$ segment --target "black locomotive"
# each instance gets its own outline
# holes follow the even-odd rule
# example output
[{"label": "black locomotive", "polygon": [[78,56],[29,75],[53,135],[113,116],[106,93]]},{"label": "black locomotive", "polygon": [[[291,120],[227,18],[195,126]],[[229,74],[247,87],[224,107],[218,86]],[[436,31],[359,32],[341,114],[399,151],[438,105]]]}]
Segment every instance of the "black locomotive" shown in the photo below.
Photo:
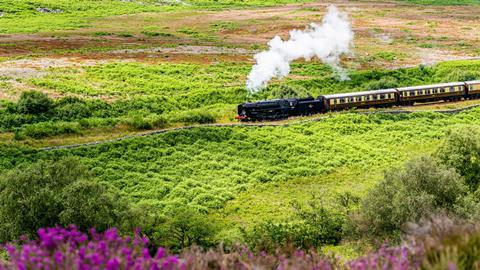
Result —
[{"label": "black locomotive", "polygon": [[431,85],[386,89],[369,91],[337,94],[322,95],[317,98],[295,98],[268,100],[250,103],[243,103],[238,106],[238,115],[236,118],[242,121],[255,121],[276,120],[285,119],[291,116],[309,115],[331,111],[347,110],[353,108],[389,107],[393,106],[412,105],[416,103],[429,102],[442,100],[447,101],[452,101],[464,99],[472,99],[480,97],[480,81],[475,81],[448,83]]}]

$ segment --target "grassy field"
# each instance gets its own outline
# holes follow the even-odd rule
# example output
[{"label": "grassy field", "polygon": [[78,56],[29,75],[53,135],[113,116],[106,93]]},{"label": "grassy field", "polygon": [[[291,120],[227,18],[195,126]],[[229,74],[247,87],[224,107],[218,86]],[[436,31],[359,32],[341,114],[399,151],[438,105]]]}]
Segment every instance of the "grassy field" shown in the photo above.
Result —
[{"label": "grassy field", "polygon": [[[167,211],[185,203],[221,217],[226,223],[235,225],[225,227],[227,231],[269,220],[287,220],[293,212],[290,203],[294,200],[305,201],[313,194],[320,194],[331,207],[336,208],[335,196],[348,191],[361,197],[381,176],[383,171],[402,162],[410,157],[431,151],[439,142],[447,130],[467,125],[478,126],[480,110],[476,109],[450,117],[434,113],[420,113],[409,115],[375,115],[365,116],[352,114],[338,115],[319,122],[294,125],[289,127],[199,128],[99,145],[68,150],[42,151],[3,144],[1,164],[3,170],[14,167],[23,162],[32,162],[36,160],[55,159],[65,156],[78,156],[104,184],[117,188],[132,202],[149,212],[155,213]],[[224,233],[233,237],[236,233]]]},{"label": "grassy field", "polygon": [[0,19],[1,24],[0,29],[0,33],[31,33],[46,32],[62,30],[71,30],[90,27],[92,26],[91,22],[97,19],[111,16],[120,15],[136,14],[147,12],[163,12],[183,10],[213,9],[271,6],[282,4],[305,2],[309,1],[285,0],[269,0],[265,1],[253,0],[242,1],[226,0],[217,1],[209,0],[196,0],[186,1],[174,0],[160,1],[156,0],[136,1],[126,1],[104,0],[97,1],[87,0],[77,0],[73,1],[63,0],[38,0],[32,1],[18,0],[5,0],[0,3],[0,11],[3,15]]},{"label": "grassy field", "polygon": [[[118,62],[79,68],[55,68],[39,78],[26,79],[22,80],[29,88],[40,89],[59,98],[52,109],[39,115],[27,115],[11,109],[17,104],[5,102],[0,127],[11,136],[2,136],[3,141],[11,141],[14,132],[16,141],[37,146],[36,140],[68,135],[85,137],[94,136],[98,133],[115,133],[119,135],[140,130],[216,122],[225,123],[234,122],[237,104],[250,100],[267,99],[297,96],[317,96],[322,94],[358,91],[445,82],[472,80],[480,76],[480,61],[460,61],[440,64],[432,67],[426,67],[389,70],[357,71],[351,72],[349,81],[338,82],[330,68],[316,63],[300,63],[293,66],[291,78],[284,81],[276,81],[263,91],[252,96],[247,94],[243,85],[250,66],[243,63],[228,62],[207,64],[129,63]],[[461,104],[453,104],[449,107],[461,106]],[[7,89],[5,93],[16,91]]]}]

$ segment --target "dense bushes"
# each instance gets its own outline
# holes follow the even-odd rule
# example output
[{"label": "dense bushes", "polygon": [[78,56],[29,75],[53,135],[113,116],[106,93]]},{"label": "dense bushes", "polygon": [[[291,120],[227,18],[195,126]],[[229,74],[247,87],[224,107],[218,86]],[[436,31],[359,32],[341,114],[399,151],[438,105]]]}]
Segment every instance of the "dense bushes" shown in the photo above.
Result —
[{"label": "dense bushes", "polygon": [[[85,68],[85,72],[68,69],[55,69],[47,76],[31,80],[35,85],[66,94],[80,94],[89,98],[63,97],[53,102],[43,94],[35,92],[26,92],[17,104],[10,104],[4,109],[0,109],[0,129],[9,130],[17,129],[22,130],[33,124],[41,122],[84,122],[91,118],[104,119],[108,122],[121,122],[134,129],[140,130],[164,127],[179,124],[197,124],[212,123],[220,120],[233,119],[237,105],[248,100],[268,99],[284,97],[296,97],[317,96],[321,94],[347,92],[444,82],[480,78],[480,65],[478,61],[444,63],[431,67],[423,67],[392,70],[379,70],[352,72],[350,76],[352,80],[340,82],[335,79],[331,69],[322,65],[310,63],[293,64],[292,74],[313,78],[311,79],[292,79],[280,84],[272,84],[266,89],[250,97],[244,87],[244,78],[250,69],[249,65],[236,63],[226,63],[206,65],[184,64],[161,64],[153,65],[129,63],[114,63]],[[100,95],[112,100],[108,102],[98,99]],[[49,132],[44,132],[49,136],[56,135]],[[82,130],[89,127],[82,125]]]},{"label": "dense bushes", "polygon": [[167,212],[160,224],[154,228],[150,234],[150,237],[155,245],[167,247],[172,250],[179,251],[182,249],[195,245],[205,247],[211,247],[217,245],[219,240],[214,238],[219,228],[217,223],[214,219],[192,207],[186,206],[178,206],[178,207]]},{"label": "dense bushes", "polygon": [[335,245],[339,244],[343,237],[346,216],[345,213],[328,209],[321,203],[321,199],[314,197],[309,203],[308,207],[295,205],[296,214],[292,221],[280,223],[270,222],[262,223],[248,230],[243,230],[244,239],[253,250],[264,250],[272,252],[279,248],[284,249],[290,247],[303,249],[318,248],[325,245]]},{"label": "dense bushes", "polygon": [[35,234],[38,228],[46,226],[77,224],[81,229],[85,230],[93,226],[100,230],[104,230],[112,226],[122,226],[129,212],[127,203],[95,182],[89,177],[87,169],[78,163],[77,159],[67,158],[53,162],[42,161],[30,166],[24,166],[0,176],[0,242],[14,239],[24,234],[31,236]]},{"label": "dense bushes", "polygon": [[307,252],[293,249],[285,249],[272,252],[254,252],[243,246],[235,246],[227,252],[222,248],[203,250],[196,247],[189,248],[175,256],[170,255],[163,247],[152,247],[147,239],[136,232],[133,237],[122,237],[115,228],[102,233],[96,233],[93,229],[88,235],[79,231],[74,227],[64,228],[41,228],[38,232],[38,240],[24,241],[6,245],[6,253],[0,262],[0,269],[70,269],[73,261],[78,268],[90,269],[96,267],[103,269],[127,269],[132,268],[147,269],[317,269],[321,270],[334,269],[344,270],[383,269],[399,270],[404,269],[457,269],[461,270],[478,269],[480,253],[479,224],[464,224],[444,217],[440,217],[414,226],[409,233],[408,241],[401,246],[391,247],[384,245],[379,249],[356,258],[347,260],[338,256],[326,255],[311,250]]},{"label": "dense bushes", "polygon": [[71,269],[73,261],[76,268],[85,269],[97,268],[110,270],[117,269],[162,269],[166,270],[183,269],[307,269],[327,270],[332,269],[352,269],[356,270],[367,269],[415,269],[420,266],[423,258],[422,248],[401,247],[395,248],[384,247],[377,251],[356,259],[345,262],[338,257],[328,256],[312,251],[306,252],[295,250],[278,251],[274,253],[259,252],[255,253],[243,246],[237,246],[227,252],[221,248],[205,251],[195,247],[189,248],[178,255],[172,256],[162,247],[155,247],[148,249],[149,240],[136,233],[134,237],[121,237],[116,230],[112,229],[100,234],[94,231],[89,234],[82,233],[74,228],[41,228],[38,233],[38,240],[21,242],[14,245],[7,245],[7,258],[0,260],[0,269]]},{"label": "dense bushes", "polygon": [[23,129],[16,130],[15,135],[15,139],[21,139],[26,136],[31,138],[38,139],[51,136],[63,134],[76,134],[80,133],[81,129],[81,125],[76,122],[41,122],[25,126]]},{"label": "dense bushes", "polygon": [[478,218],[480,211],[480,201],[478,197],[479,192],[478,185],[480,177],[480,171],[478,161],[480,136],[477,129],[470,127],[450,131],[444,141],[433,156],[425,156],[408,161],[403,168],[393,168],[385,174],[385,178],[370,191],[364,200],[360,211],[359,222],[355,224],[362,234],[369,234],[375,237],[398,237],[408,222],[418,222],[422,218],[441,213],[452,215],[461,218]]},{"label": "dense bushes", "polygon": [[84,129],[93,128],[110,127],[120,123],[136,130],[143,130],[168,127],[173,123],[196,124],[212,123],[216,121],[216,117],[212,113],[199,110],[189,110],[168,115],[161,114],[164,110],[161,105],[151,105],[150,103],[160,102],[156,99],[138,100],[129,103],[121,102],[110,104],[97,100],[85,100],[68,96],[54,101],[44,94],[39,92],[32,91],[23,93],[17,104],[10,103],[0,114],[0,128],[15,131],[15,139],[23,139],[27,137],[38,139],[63,134],[79,134]]},{"label": "dense bushes", "polygon": [[429,157],[425,156],[408,161],[403,168],[395,168],[385,174],[385,178],[369,192],[362,204],[361,213],[366,222],[364,232],[376,236],[380,235],[385,237],[389,237],[393,234],[398,234],[406,222],[417,222],[423,217],[443,211],[452,213],[461,201],[461,198],[467,194],[467,188],[460,176],[453,169],[449,169]]},{"label": "dense bushes", "polygon": [[465,127],[464,128],[451,131],[448,132],[446,139],[436,152],[436,156],[440,159],[442,163],[456,170],[459,174],[463,176],[470,190],[474,191],[478,189],[480,181],[480,133],[477,128]]},{"label": "dense bushes", "polygon": [[[101,183],[107,183],[119,189],[122,195],[145,214],[154,216],[141,224],[148,225],[149,233],[157,244],[172,245],[160,235],[153,236],[166,221],[170,211],[181,205],[190,205],[201,215],[200,220],[213,211],[222,211],[227,203],[233,209],[225,213],[228,222],[232,219],[244,221],[253,216],[252,226],[268,221],[268,216],[258,219],[258,210],[272,213],[269,217],[278,217],[269,228],[258,228],[259,233],[265,232],[266,236],[255,239],[268,239],[272,231],[279,237],[295,240],[298,246],[322,245],[342,241],[349,232],[345,230],[345,222],[350,223],[347,217],[356,211],[346,211],[339,210],[338,205],[347,205],[357,200],[344,195],[341,200],[332,202],[329,194],[325,199],[325,218],[317,219],[325,223],[308,223],[304,217],[295,214],[295,219],[283,222],[282,218],[290,217],[296,208],[277,210],[279,203],[268,201],[272,198],[285,205],[293,197],[298,198],[300,192],[289,190],[286,196],[278,196],[289,182],[299,179],[308,183],[316,181],[330,193],[333,189],[350,190],[358,196],[358,190],[366,190],[381,178],[378,172],[394,166],[398,171],[388,173],[382,187],[388,191],[385,196],[366,196],[375,199],[380,203],[361,203],[376,211],[364,216],[363,223],[357,223],[360,228],[366,224],[375,230],[373,237],[398,234],[404,222],[413,221],[427,211],[447,211],[463,217],[476,217],[479,204],[476,191],[466,187],[463,172],[450,168],[441,159],[409,163],[405,170],[400,164],[412,155],[427,151],[434,152],[434,148],[452,126],[461,123],[474,127],[479,125],[479,110],[475,109],[458,115],[443,115],[435,113],[424,113],[405,115],[366,115],[346,114],[324,119],[318,122],[293,125],[286,127],[248,127],[196,128],[84,147],[53,151],[35,151],[31,149],[2,146],[0,161],[3,170],[42,160],[57,160],[67,156],[78,156]],[[346,168],[353,170],[354,175],[340,176],[329,181],[331,173]],[[418,204],[417,208],[401,208],[408,199]],[[209,233],[200,242],[207,246],[212,237]],[[238,197],[247,198],[242,201],[228,202]],[[384,206],[397,208],[394,212],[385,210]],[[226,235],[225,228],[221,227],[219,235]],[[262,205],[256,201],[259,196],[265,201]],[[272,246],[267,242],[252,245]],[[457,149],[442,145],[441,149]],[[453,179],[455,184],[443,185]],[[242,197],[244,194],[255,194],[251,197]],[[390,223],[385,226],[377,220]],[[416,175],[410,175],[408,171],[415,171]],[[325,237],[327,231],[332,239]],[[475,149],[467,145],[464,149]],[[459,178],[462,185],[456,185]],[[207,227],[200,230],[211,231]],[[300,191],[306,187],[301,184]],[[240,233],[234,232],[236,238]]]},{"label": "dense bushes", "polygon": [[39,114],[48,112],[53,106],[53,101],[45,94],[40,92],[32,91],[23,92],[17,104],[17,108],[18,112],[26,114]]}]

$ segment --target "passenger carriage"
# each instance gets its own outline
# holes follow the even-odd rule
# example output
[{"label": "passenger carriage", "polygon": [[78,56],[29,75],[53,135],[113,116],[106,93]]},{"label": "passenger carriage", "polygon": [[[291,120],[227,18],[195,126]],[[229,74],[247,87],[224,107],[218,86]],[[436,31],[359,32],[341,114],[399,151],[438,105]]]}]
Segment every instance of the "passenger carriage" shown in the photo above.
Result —
[{"label": "passenger carriage", "polygon": [[466,85],[469,98],[480,98],[480,80],[475,80],[477,81],[471,81],[465,82]]},{"label": "passenger carriage", "polygon": [[466,93],[465,90],[465,83],[461,82],[457,82],[453,83],[446,83],[442,84],[428,85],[409,87],[397,88],[401,105],[412,105],[416,102],[425,102],[443,100],[447,100],[451,101],[455,100],[459,100],[465,97]]},{"label": "passenger carriage", "polygon": [[332,94],[320,96],[319,99],[321,99],[324,105],[325,110],[343,110],[351,108],[385,107],[389,106],[393,106],[396,102],[397,96],[396,97],[397,92],[396,89],[383,89],[381,90],[367,91],[350,93]]}]

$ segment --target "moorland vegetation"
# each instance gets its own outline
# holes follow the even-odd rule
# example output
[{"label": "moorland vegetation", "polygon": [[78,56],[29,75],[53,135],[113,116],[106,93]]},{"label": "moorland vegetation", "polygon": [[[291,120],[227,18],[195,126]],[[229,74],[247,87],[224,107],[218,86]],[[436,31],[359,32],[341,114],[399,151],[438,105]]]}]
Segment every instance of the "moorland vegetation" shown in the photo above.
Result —
[{"label": "moorland vegetation", "polygon": [[[294,120],[283,126],[201,127],[65,149],[41,150],[36,145],[48,146],[48,138],[64,145],[69,137],[94,140],[88,137],[97,133],[133,132],[182,126],[233,122],[238,103],[252,100],[308,96],[445,82],[480,79],[480,61],[457,61],[406,68],[349,71],[350,80],[339,82],[330,67],[314,62],[293,63],[291,76],[253,95],[247,93],[243,85],[252,63],[220,54],[203,58],[197,56],[175,61],[160,59],[122,61],[116,58],[85,65],[52,66],[24,77],[0,76],[0,89],[8,98],[0,100],[0,243],[11,242],[6,251],[10,259],[0,261],[0,269],[39,268],[40,259],[50,268],[63,267],[73,259],[87,268],[93,263],[107,269],[139,265],[169,269],[188,267],[192,269],[246,267],[335,267],[339,269],[413,268],[432,269],[471,269],[478,266],[480,199],[480,109],[476,108],[453,115],[428,112],[405,114],[356,114],[355,111],[327,114],[317,121],[298,123]],[[127,18],[131,15],[183,11],[216,11],[235,8],[244,9],[307,1],[281,0],[196,0],[186,1],[42,0],[20,1],[0,1],[0,15],[1,51],[33,49],[18,58],[73,54],[87,58],[85,54],[113,49],[109,47],[95,48],[36,48],[35,40],[15,42],[16,34],[33,34],[29,38],[62,41],[77,38],[103,40],[138,43],[140,49],[159,45],[174,48],[183,44],[208,44],[218,41],[205,33],[239,31],[241,23],[256,25],[259,20],[210,22],[204,30],[189,26],[142,26],[133,33],[106,23],[98,31],[92,28],[100,19]],[[361,55],[354,61],[361,66],[379,60],[393,63],[405,53],[393,52],[393,46],[409,44],[423,49],[468,48],[469,42],[436,35],[438,21],[425,22],[429,35],[415,36],[408,27],[399,30],[403,34],[377,52]],[[444,1],[408,0],[412,4],[436,5],[479,4],[473,0]],[[263,47],[255,43],[239,46],[253,52]],[[340,252],[346,259],[327,255],[330,250]],[[412,27],[422,29],[423,23],[411,20]],[[321,11],[315,7],[290,12]],[[6,56],[1,61],[15,61],[17,56]],[[383,34],[382,29],[372,29],[373,36]],[[461,19],[467,22],[471,14],[467,12]],[[145,17],[143,22],[155,19],[153,15]],[[280,18],[266,17],[269,23]],[[116,44],[114,49],[131,47]]]},{"label": "moorland vegetation", "polygon": [[[80,69],[55,69],[48,76],[32,79],[31,83],[44,89],[48,89],[67,95],[54,101],[40,93],[24,92],[16,103],[4,101],[0,109],[0,130],[7,132],[14,132],[17,140],[32,138],[37,139],[64,134],[81,134],[93,129],[110,129],[123,126],[135,130],[158,129],[172,126],[234,121],[237,105],[248,100],[269,99],[295,96],[300,97],[311,96],[315,97],[321,94],[369,90],[436,83],[472,80],[480,76],[480,61],[459,61],[439,64],[431,67],[421,67],[390,70],[377,70],[352,72],[348,81],[339,82],[329,67],[312,63],[296,64],[293,68],[293,74],[304,78],[287,80],[287,82],[274,84],[260,93],[250,96],[245,91],[242,81],[250,68],[245,64],[227,63],[206,65],[184,64],[166,64],[150,65],[127,63],[108,64]],[[114,101],[105,101],[96,97],[101,96]]]}]

